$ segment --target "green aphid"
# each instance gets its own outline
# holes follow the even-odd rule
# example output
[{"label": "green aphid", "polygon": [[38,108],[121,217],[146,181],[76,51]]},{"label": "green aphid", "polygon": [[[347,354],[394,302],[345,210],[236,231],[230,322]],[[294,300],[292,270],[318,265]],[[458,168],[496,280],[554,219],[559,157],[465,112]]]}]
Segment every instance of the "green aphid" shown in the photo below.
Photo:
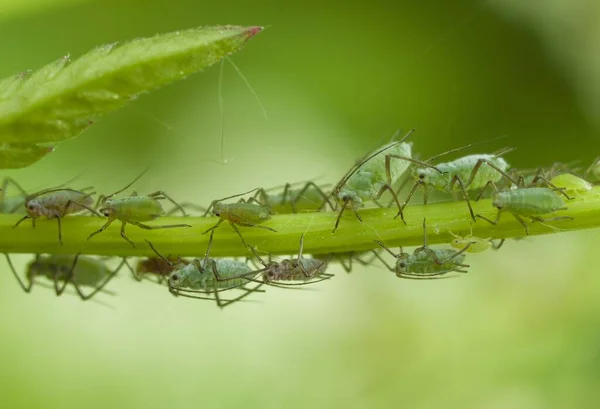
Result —
[{"label": "green aphid", "polygon": [[451,246],[456,249],[462,249],[469,245],[467,252],[470,253],[478,253],[483,252],[489,249],[497,250],[501,248],[504,243],[505,239],[501,239],[499,244],[494,243],[490,237],[485,239],[473,236],[472,233],[472,228],[469,234],[470,235],[462,236],[453,233],[449,231],[450,235],[454,237],[453,238],[450,243]]},{"label": "green aphid", "polygon": [[139,197],[135,191],[128,197],[117,199],[112,198],[127,189],[146,173],[148,169],[146,170],[125,187],[107,196],[100,196],[95,207],[101,206],[99,212],[109,220],[99,229],[90,234],[87,239],[88,240],[107,229],[114,221],[119,220],[121,223],[120,235],[135,248],[135,244],[125,235],[125,227],[127,223],[132,224],[144,229],[148,230],[185,227],[192,227],[187,224],[182,224],[151,226],[142,222],[152,221],[166,214],[159,200],[167,199],[172,203],[185,215],[183,208],[162,191],[158,191]]},{"label": "green aphid", "polygon": [[[169,290],[173,295],[197,299],[214,299],[219,307],[223,308],[244,298],[254,292],[265,292],[260,289],[262,283],[252,288],[246,288],[256,274],[246,263],[228,259],[214,259],[209,256],[213,235],[211,234],[207,251],[203,260],[195,258],[188,262],[173,263],[158,252],[150,241],[146,240],[153,251],[166,263],[174,268],[168,277],[168,284]],[[219,293],[226,290],[240,289],[244,291],[242,295],[230,300],[221,300]],[[213,294],[214,298],[206,296]]]},{"label": "green aphid", "polygon": [[[416,191],[421,186],[424,190],[424,203],[427,203],[428,191],[429,187],[442,192],[449,193],[461,192],[473,221],[475,217],[467,192],[475,190],[482,189],[481,194],[489,185],[494,186],[504,177],[513,184],[517,183],[507,173],[510,164],[500,156],[513,149],[505,149],[495,154],[475,154],[464,156],[449,162],[437,164],[436,168],[440,172],[435,172],[430,168],[417,168],[412,171],[416,181],[409,193],[402,208],[404,209]],[[427,160],[428,163],[443,155],[470,147],[476,144],[471,144],[466,146],[443,153]],[[401,215],[400,211],[396,216]]]},{"label": "green aphid", "polygon": [[593,186],[591,183],[582,178],[570,173],[564,173],[554,176],[551,180],[550,178],[550,183],[558,188],[562,188],[567,195],[580,197],[582,193],[588,192],[592,190]]},{"label": "green aphid", "polygon": [[[116,269],[112,271],[106,267],[104,263],[95,258],[77,255],[73,256],[69,255],[36,255],[35,259],[27,265],[26,274],[26,278],[27,284],[24,283],[17,273],[8,254],[5,254],[10,267],[13,273],[23,290],[28,293],[31,291],[37,277],[45,277],[53,282],[56,295],[59,296],[63,293],[69,283],[73,285],[77,293],[82,300],[88,300],[103,289],[109,282],[127,262],[125,257]],[[91,293],[84,294],[81,287],[89,287],[94,289]],[[62,283],[61,287],[58,283]]]},{"label": "green aphid", "polygon": [[533,222],[544,222],[571,219],[574,219],[570,216],[561,216],[545,219],[541,217],[555,212],[559,210],[566,210],[567,206],[561,196],[557,193],[556,189],[541,187],[529,187],[495,192],[492,197],[492,205],[498,209],[496,220],[492,220],[480,215],[475,216],[495,225],[498,223],[503,212],[510,212],[515,218],[525,229],[526,234],[529,235],[529,229],[523,218],[528,218]]},{"label": "green aphid", "polygon": [[302,188],[292,188],[292,184],[288,183],[285,185],[282,192],[274,194],[262,188],[258,189],[254,197],[261,205],[268,207],[271,213],[276,214],[287,214],[303,212],[317,212],[322,210],[327,203],[333,210],[333,206],[323,189],[310,180]]},{"label": "green aphid", "polygon": [[412,158],[412,143],[403,142],[413,133],[414,129],[409,132],[399,141],[391,142],[372,153],[352,167],[334,188],[332,194],[334,198],[341,207],[333,231],[334,233],[338,227],[341,217],[346,209],[351,209],[361,223],[363,221],[358,212],[366,203],[379,199],[384,192],[388,191],[392,196],[399,210],[399,214],[404,222],[402,208],[392,187],[401,177],[413,162],[439,172],[436,167]]},{"label": "green aphid", "polygon": [[261,228],[275,232],[277,231],[272,228],[260,225],[271,219],[271,213],[269,208],[261,204],[252,197],[246,201],[243,197],[237,203],[222,203],[222,201],[241,196],[253,192],[258,189],[254,189],[247,192],[216,200],[211,203],[205,214],[206,216],[210,210],[213,215],[220,219],[215,225],[203,232],[203,234],[214,231],[217,228],[225,221],[227,221],[240,238],[245,247],[249,247],[243,237],[237,226]]},{"label": "green aphid", "polygon": [[423,220],[424,238],[424,245],[414,250],[413,254],[406,253],[400,248],[400,253],[394,253],[382,241],[374,240],[379,245],[395,258],[396,262],[394,266],[390,266],[383,258],[376,253],[378,257],[390,271],[395,272],[397,277],[401,278],[418,279],[434,279],[451,272],[458,272],[465,273],[469,265],[463,263],[465,258],[465,253],[469,248],[471,244],[468,244],[462,249],[458,251],[451,249],[431,249],[427,244],[426,219]]}]

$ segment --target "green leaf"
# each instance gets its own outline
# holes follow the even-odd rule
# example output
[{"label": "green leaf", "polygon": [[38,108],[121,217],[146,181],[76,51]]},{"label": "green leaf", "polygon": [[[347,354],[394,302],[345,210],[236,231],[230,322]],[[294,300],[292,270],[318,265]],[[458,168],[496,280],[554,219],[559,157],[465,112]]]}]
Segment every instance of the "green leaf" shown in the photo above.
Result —
[{"label": "green leaf", "polygon": [[38,161],[54,150],[54,147],[43,146],[32,144],[22,144],[0,143],[0,168],[5,169],[14,169],[26,167]]},{"label": "green leaf", "polygon": [[[118,109],[141,94],[185,77],[215,63],[243,47],[246,41],[262,30],[262,27],[218,26],[193,29],[138,39],[126,43],[101,46],[73,61],[67,56],[60,59],[35,72],[25,72],[0,81],[0,142],[8,142],[21,144],[59,141],[75,137],[87,128],[96,117]],[[0,160],[0,168],[8,166]]]}]

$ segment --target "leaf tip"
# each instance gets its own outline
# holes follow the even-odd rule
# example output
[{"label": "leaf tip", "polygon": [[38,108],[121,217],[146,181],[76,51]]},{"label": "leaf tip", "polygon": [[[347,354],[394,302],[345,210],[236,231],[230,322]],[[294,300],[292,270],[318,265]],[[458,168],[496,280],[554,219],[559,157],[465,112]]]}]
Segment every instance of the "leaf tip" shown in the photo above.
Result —
[{"label": "leaf tip", "polygon": [[246,41],[247,40],[248,40],[260,32],[265,28],[261,26],[251,26],[246,29],[244,33]]}]

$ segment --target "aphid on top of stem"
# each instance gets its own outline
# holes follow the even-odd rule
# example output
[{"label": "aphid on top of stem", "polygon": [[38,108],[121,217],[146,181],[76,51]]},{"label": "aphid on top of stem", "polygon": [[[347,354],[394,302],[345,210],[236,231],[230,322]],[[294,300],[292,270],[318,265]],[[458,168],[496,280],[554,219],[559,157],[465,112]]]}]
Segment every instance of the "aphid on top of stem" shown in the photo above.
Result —
[{"label": "aphid on top of stem", "polygon": [[[409,167],[413,163],[439,171],[436,167],[412,158],[412,143],[403,142],[414,132],[414,128],[398,141],[391,142],[375,151],[353,166],[333,189],[332,196],[341,206],[332,233],[336,231],[345,210],[349,208],[353,211],[358,220],[362,222],[358,209],[362,208],[365,203],[378,200],[387,190],[391,194],[399,210],[399,214],[404,222],[402,208],[392,187],[400,178]],[[397,136],[398,132],[392,138],[393,140]]]},{"label": "aphid on top of stem", "polygon": [[262,205],[268,207],[270,211],[275,214],[286,214],[302,212],[317,212],[321,210],[328,204],[332,210],[334,208],[327,195],[322,188],[311,181],[304,184],[301,188],[292,188],[293,185],[289,183],[285,184],[283,192],[278,194],[269,193],[269,191],[262,188],[258,189],[256,193],[253,197]]},{"label": "aphid on top of stem", "polygon": [[[416,191],[421,186],[424,190],[424,203],[427,203],[428,190],[429,186],[436,190],[448,193],[461,192],[466,203],[472,219],[476,220],[467,192],[479,189],[484,189],[490,183],[495,183],[504,178],[513,184],[517,183],[506,172],[510,165],[500,156],[512,150],[512,148],[500,151],[494,154],[476,154],[464,156],[449,162],[442,163],[435,165],[440,172],[435,172],[430,168],[417,168],[413,171],[416,181],[409,193],[402,208],[404,209]],[[477,145],[477,143],[448,151],[427,160],[428,163],[443,155]],[[401,215],[400,211],[396,216]]]},{"label": "aphid on top of stem", "polygon": [[64,188],[58,189],[49,189],[40,191],[26,197],[24,205],[27,214],[16,223],[13,228],[17,227],[20,223],[27,219],[31,219],[33,227],[35,227],[35,220],[39,217],[45,216],[48,219],[56,219],[58,224],[58,240],[62,246],[62,228],[61,219],[67,215],[81,212],[87,210],[99,216],[97,212],[91,208],[93,201],[91,197],[95,192],[90,193]]},{"label": "aphid on top of stem", "polygon": [[477,253],[485,251],[491,248],[492,249],[497,250],[501,248],[504,243],[505,239],[501,239],[499,244],[494,243],[491,238],[484,239],[472,236],[472,227],[469,234],[470,235],[462,236],[453,233],[449,231],[450,235],[453,236],[453,240],[449,243],[452,247],[458,249],[462,249],[469,245],[468,249],[466,251],[469,253]]},{"label": "aphid on top of stem", "polygon": [[581,194],[592,190],[593,187],[591,183],[573,174],[569,173],[562,173],[564,174],[559,174],[550,179],[550,183],[558,188],[562,188],[567,195],[574,196],[581,196]]},{"label": "aphid on top of stem", "polygon": [[556,191],[557,190],[564,194],[563,190],[540,187],[529,187],[525,188],[513,189],[505,191],[496,191],[492,197],[492,205],[498,209],[497,217],[495,221],[489,219],[481,215],[475,216],[495,225],[498,223],[503,212],[509,212],[525,229],[526,234],[529,235],[529,229],[522,217],[527,217],[533,222],[543,222],[572,219],[574,218],[570,216],[561,216],[544,219],[541,216],[553,213],[558,210],[566,210],[567,207],[564,201]]},{"label": "aphid on top of stem", "polygon": [[378,257],[390,271],[395,272],[397,277],[401,278],[418,279],[433,279],[451,272],[465,272],[469,265],[464,264],[465,253],[471,245],[469,244],[459,251],[451,249],[432,249],[428,247],[427,240],[426,219],[423,220],[424,238],[424,245],[414,250],[413,254],[404,253],[401,247],[400,252],[396,254],[389,249],[383,242],[376,240],[374,241],[390,254],[397,259],[394,266],[390,266],[378,253],[375,253]]},{"label": "aphid on top of stem", "polygon": [[[81,256],[78,254],[74,256],[68,255],[46,255],[44,256],[36,255],[35,259],[27,265],[26,276],[27,284],[24,283],[16,271],[8,254],[4,254],[15,277],[24,291],[29,293],[34,285],[36,277],[41,276],[53,281],[55,291],[57,296],[60,296],[64,291],[69,283],[72,283],[77,293],[82,300],[88,300],[103,289],[109,282],[127,262],[124,258],[117,268],[112,271],[106,267],[104,263],[92,257]],[[90,287],[94,289],[91,293],[84,294],[80,287]],[[64,283],[59,287],[59,282]]]},{"label": "aphid on top of stem", "polygon": [[[304,235],[303,233],[300,239],[300,246],[297,258],[289,259],[284,259],[278,262],[273,260],[269,254],[268,262],[262,259],[254,247],[250,247],[254,255],[264,268],[254,272],[258,273],[262,273],[263,282],[268,283],[277,282],[279,286],[294,285],[302,285],[316,283],[332,277],[334,275],[325,273],[329,261],[331,256],[326,257],[325,259],[305,258],[302,256]],[[299,284],[288,284],[278,283],[282,281],[299,281]]]},{"label": "aphid on top of stem", "polygon": [[177,207],[185,215],[185,211],[172,199],[162,191],[158,191],[139,197],[135,191],[128,197],[116,199],[112,198],[127,189],[144,175],[148,168],[137,177],[133,181],[123,188],[107,196],[100,196],[95,207],[101,206],[99,212],[109,220],[99,229],[88,236],[88,240],[95,235],[100,233],[110,226],[114,221],[119,220],[121,223],[120,235],[135,248],[135,244],[125,235],[125,226],[129,223],[148,230],[184,227],[191,227],[191,225],[183,224],[150,226],[142,223],[152,221],[166,214],[159,200],[167,199]]},{"label": "aphid on top of stem", "polygon": [[[177,296],[199,299],[214,299],[209,297],[191,294],[213,294],[217,305],[222,308],[241,300],[253,292],[265,292],[260,289],[262,283],[252,288],[245,288],[256,274],[246,263],[227,259],[214,259],[209,257],[212,234],[207,251],[203,260],[195,258],[188,264],[180,262],[176,265],[159,253],[150,241],[146,240],[153,251],[166,263],[175,267],[168,277],[168,286],[171,293]],[[219,292],[230,290],[238,288],[244,290],[243,294],[231,300],[221,300]]]},{"label": "aphid on top of stem", "polygon": [[214,226],[202,233],[205,234],[213,231],[221,225],[224,221],[228,222],[240,238],[245,247],[249,247],[243,237],[237,226],[261,228],[275,232],[277,231],[267,226],[262,226],[261,224],[271,219],[271,214],[268,207],[261,205],[257,200],[252,197],[246,201],[243,197],[237,203],[221,203],[222,201],[252,193],[258,189],[254,189],[244,193],[231,196],[213,201],[206,212],[205,217],[211,210],[213,215],[220,219]]}]

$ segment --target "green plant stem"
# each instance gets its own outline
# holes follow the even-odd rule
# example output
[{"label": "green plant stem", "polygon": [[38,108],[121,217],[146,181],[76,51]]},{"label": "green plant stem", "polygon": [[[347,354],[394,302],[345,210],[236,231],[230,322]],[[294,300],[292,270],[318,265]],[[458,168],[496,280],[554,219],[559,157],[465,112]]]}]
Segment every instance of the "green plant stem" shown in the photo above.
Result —
[{"label": "green plant stem", "polygon": [[[345,214],[337,231],[331,234],[337,213],[330,212],[277,215],[263,225],[273,228],[276,232],[260,228],[239,228],[248,244],[257,246],[259,250],[276,255],[298,253],[300,235],[305,232],[304,253],[311,254],[370,250],[377,247],[373,240],[381,240],[390,246],[418,246],[423,244],[423,217],[427,220],[428,244],[448,243],[451,239],[450,232],[466,235],[473,226],[473,235],[484,238],[516,238],[525,236],[524,228],[508,213],[503,213],[499,224],[494,226],[483,220],[472,223],[464,202],[447,202],[434,204],[408,206],[405,210],[406,226],[399,218],[394,219],[397,208],[384,209],[376,208],[359,210],[364,222],[359,222],[350,210]],[[27,221],[13,228],[20,215],[0,215],[0,252],[15,253],[89,254],[113,256],[150,256],[154,254],[144,240],[149,239],[163,255],[198,257],[203,256],[206,250],[210,234],[201,234],[216,223],[216,217],[165,217],[148,224],[157,226],[185,222],[193,227],[152,230],[145,230],[129,224],[126,229],[127,236],[137,244],[135,248],[121,238],[119,232],[120,222],[116,221],[105,231],[87,240],[88,235],[100,227],[106,220],[91,216],[68,216],[63,219],[63,247],[58,242],[56,220],[37,220],[35,230]],[[529,225],[530,236],[582,229],[600,227],[600,187],[595,187],[592,191],[568,202],[568,210],[556,212],[548,217],[571,215],[575,220],[564,220],[544,225],[536,222]],[[216,257],[243,256],[249,254],[236,234],[225,221],[215,232],[211,255]],[[487,199],[473,204],[475,212],[494,220],[497,212],[491,205],[491,201]]]}]

